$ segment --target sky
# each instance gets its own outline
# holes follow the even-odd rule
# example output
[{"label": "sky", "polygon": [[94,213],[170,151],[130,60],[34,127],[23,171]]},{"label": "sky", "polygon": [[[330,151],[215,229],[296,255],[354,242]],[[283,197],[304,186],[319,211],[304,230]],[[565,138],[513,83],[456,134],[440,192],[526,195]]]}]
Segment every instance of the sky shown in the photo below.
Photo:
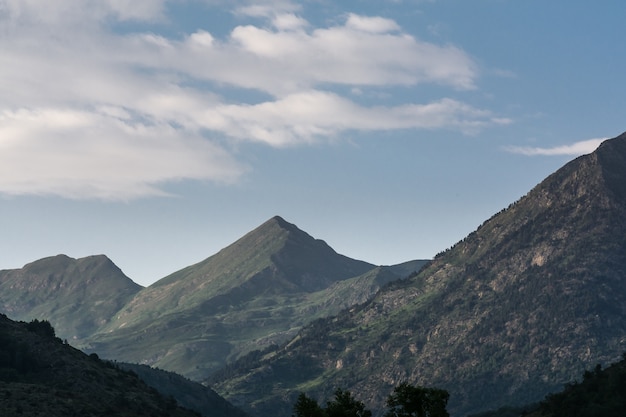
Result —
[{"label": "sky", "polygon": [[144,286],[210,256],[277,214],[347,256],[380,265],[430,258],[465,237],[487,219],[518,199],[567,162],[595,149],[602,140],[626,132],[626,5],[625,1],[463,0],[277,0],[0,0],[0,269],[14,269],[41,258],[62,253],[75,258],[105,253],[134,281]]}]

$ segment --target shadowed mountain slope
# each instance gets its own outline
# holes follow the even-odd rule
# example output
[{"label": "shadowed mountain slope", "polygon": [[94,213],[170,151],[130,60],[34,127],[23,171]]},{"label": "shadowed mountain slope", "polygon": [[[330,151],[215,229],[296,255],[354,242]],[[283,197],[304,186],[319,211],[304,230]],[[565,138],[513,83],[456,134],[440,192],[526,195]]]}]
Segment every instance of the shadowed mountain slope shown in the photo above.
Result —
[{"label": "shadowed mountain slope", "polygon": [[382,410],[387,396],[399,382],[441,387],[450,390],[449,411],[456,416],[512,405],[536,402],[597,363],[614,362],[626,348],[626,133],[602,144],[594,153],[577,158],[550,176],[521,199],[487,221],[474,232],[409,279],[395,282],[385,287],[369,302],[333,317],[319,320],[304,328],[291,342],[268,353],[255,364],[232,364],[237,373],[222,374],[211,381],[217,391],[257,416],[289,416],[298,391],[304,391],[321,401],[329,399],[336,388],[348,389],[373,410]]},{"label": "shadowed mountain slope", "polygon": [[136,375],[122,371],[94,356],[88,356],[66,344],[54,336],[54,330],[48,322],[35,322],[27,323],[10,321],[5,315],[0,315],[0,408],[2,416],[43,416],[52,417],[89,416],[152,417],[156,416],[187,417],[198,416],[193,412],[179,408],[174,400],[165,398],[142,382]]},{"label": "shadowed mountain slope", "polygon": [[123,273],[110,259],[102,255],[74,259],[64,255],[45,258],[28,264],[21,269],[9,270],[0,270],[0,311],[17,320],[29,321],[35,319],[45,319],[51,322],[60,337],[74,342],[92,334],[100,327],[106,324],[111,317],[142,288],[127,277]]},{"label": "shadowed mountain slope", "polygon": [[585,371],[580,382],[574,382],[567,384],[562,392],[550,395],[541,403],[538,411],[528,415],[528,417],[622,417],[626,409],[626,360],[623,360],[604,369],[598,364],[593,371]]},{"label": "shadowed mountain slope", "polygon": [[209,388],[199,383],[187,379],[175,373],[153,368],[146,365],[140,365],[116,362],[115,365],[124,370],[131,371],[138,375],[140,379],[163,395],[167,398],[172,397],[176,399],[178,404],[188,409],[198,412],[204,417],[247,417],[247,414],[235,407]]},{"label": "shadowed mountain slope", "polygon": [[[315,239],[280,217],[274,217],[229,246],[203,261],[174,273],[142,290],[120,310],[110,322],[83,347],[105,357],[127,362],[145,363],[182,374],[193,379],[200,379],[244,353],[288,340],[305,324],[316,318],[331,315],[350,305],[365,302],[386,282],[404,277],[391,267],[382,268],[338,254],[323,241]],[[403,272],[420,263],[409,263],[394,268]]]}]

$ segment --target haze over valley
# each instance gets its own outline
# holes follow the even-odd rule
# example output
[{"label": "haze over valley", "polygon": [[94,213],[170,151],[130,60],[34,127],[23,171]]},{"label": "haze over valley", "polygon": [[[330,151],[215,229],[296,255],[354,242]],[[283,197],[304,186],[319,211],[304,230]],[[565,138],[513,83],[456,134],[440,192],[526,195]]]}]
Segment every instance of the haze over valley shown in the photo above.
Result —
[{"label": "haze over valley", "polygon": [[333,417],[402,417],[411,403],[421,403],[420,417],[571,417],[622,416],[624,407],[626,323],[626,106],[625,1],[590,2],[405,0],[231,0],[130,0],[0,0],[0,415],[58,417],[76,416]]}]

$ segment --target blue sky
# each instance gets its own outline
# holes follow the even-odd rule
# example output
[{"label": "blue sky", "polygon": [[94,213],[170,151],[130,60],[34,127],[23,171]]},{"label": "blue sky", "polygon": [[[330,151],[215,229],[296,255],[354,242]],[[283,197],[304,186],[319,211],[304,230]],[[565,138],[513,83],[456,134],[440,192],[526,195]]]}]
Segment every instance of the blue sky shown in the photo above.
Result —
[{"label": "blue sky", "polygon": [[75,257],[106,253],[134,281],[146,286],[174,271],[208,257],[273,216],[278,214],[347,256],[382,265],[430,257],[454,244],[499,210],[509,205],[569,160],[593,150],[603,138],[614,137],[626,130],[626,52],[624,48],[626,5],[622,0],[589,1],[436,0],[278,1],[162,0],[0,0],[0,269],[17,268],[42,257],[63,253]]}]

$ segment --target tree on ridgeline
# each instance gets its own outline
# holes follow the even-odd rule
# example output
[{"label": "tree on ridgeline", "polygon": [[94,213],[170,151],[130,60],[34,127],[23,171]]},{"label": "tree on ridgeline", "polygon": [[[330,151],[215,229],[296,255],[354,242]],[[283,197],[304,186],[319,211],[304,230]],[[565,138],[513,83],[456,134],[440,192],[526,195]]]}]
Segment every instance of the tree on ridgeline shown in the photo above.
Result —
[{"label": "tree on ridgeline", "polygon": [[350,392],[339,389],[335,390],[335,397],[333,401],[328,402],[325,410],[328,417],[371,417],[372,415],[371,411],[367,410],[362,402],[355,399]]},{"label": "tree on ridgeline", "polygon": [[449,417],[446,407],[449,398],[449,394],[446,390],[409,385],[408,383],[403,383],[394,389],[393,393],[388,397],[387,402],[388,411],[384,417]]},{"label": "tree on ridgeline", "polygon": [[[428,388],[401,383],[387,399],[388,410],[384,417],[449,417],[446,407],[450,394],[445,390],[434,388]],[[372,417],[371,411],[366,409],[363,403],[355,399],[349,391],[337,389],[333,400],[326,403],[326,407],[322,408],[317,401],[300,392],[294,407],[294,413],[292,417]]]},{"label": "tree on ridgeline", "polygon": [[320,407],[316,400],[310,398],[304,393],[300,393],[294,406],[294,417],[325,417],[326,415],[325,410]]}]

